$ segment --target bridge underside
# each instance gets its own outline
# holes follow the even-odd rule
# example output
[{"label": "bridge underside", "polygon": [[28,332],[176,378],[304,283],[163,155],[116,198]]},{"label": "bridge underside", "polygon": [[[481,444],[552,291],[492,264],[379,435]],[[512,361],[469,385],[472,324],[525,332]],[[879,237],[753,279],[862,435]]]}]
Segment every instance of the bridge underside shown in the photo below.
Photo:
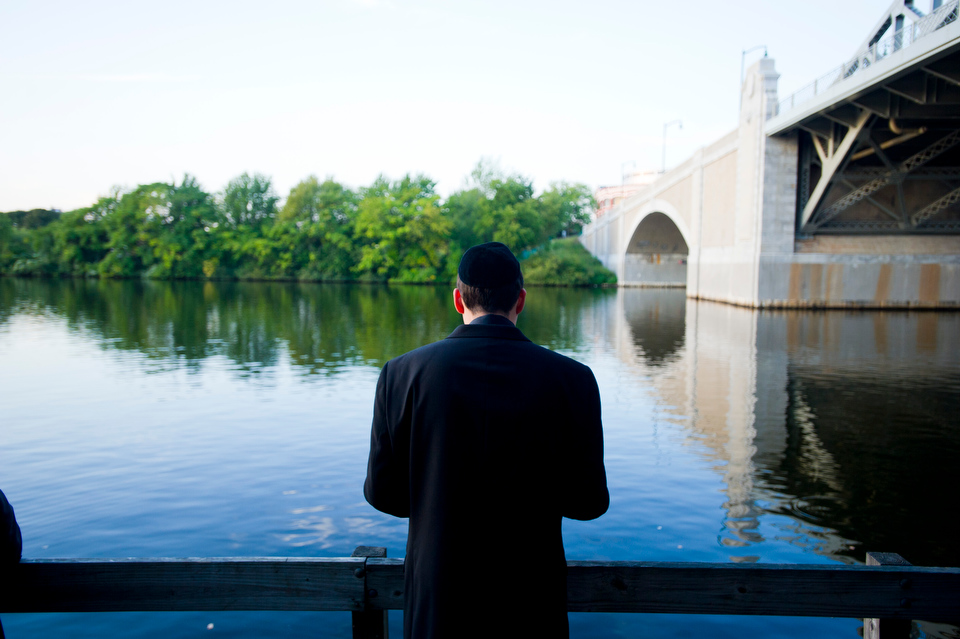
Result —
[{"label": "bridge underside", "polygon": [[686,287],[688,246],[677,226],[664,213],[654,212],[643,218],[631,238],[624,256],[623,283],[629,285],[660,287]]},{"label": "bridge underside", "polygon": [[797,229],[799,237],[826,234],[960,234],[960,98],[960,44],[842,101],[826,107],[795,125],[800,130],[797,193]]}]

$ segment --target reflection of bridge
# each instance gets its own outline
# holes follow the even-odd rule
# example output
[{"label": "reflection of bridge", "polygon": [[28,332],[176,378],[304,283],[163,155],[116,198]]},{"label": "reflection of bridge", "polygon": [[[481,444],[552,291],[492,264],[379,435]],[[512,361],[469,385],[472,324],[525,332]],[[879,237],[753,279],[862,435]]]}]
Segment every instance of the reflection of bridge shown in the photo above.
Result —
[{"label": "reflection of bridge", "polygon": [[[937,412],[955,383],[960,347],[960,315],[953,313],[878,313],[766,312],[686,299],[679,291],[626,289],[591,308],[584,318],[584,332],[594,334],[653,391],[660,408],[682,427],[692,447],[722,476],[725,496],[718,537],[733,561],[755,561],[758,543],[764,541],[761,523],[786,513],[794,522],[794,544],[835,559],[861,556],[847,545],[853,543],[900,548],[916,562],[940,561],[954,550],[951,528],[933,526],[919,542],[911,522],[918,513],[937,512],[944,497],[938,486],[950,476],[950,462],[960,440],[954,429],[931,427],[952,410]],[[811,515],[802,509],[811,502],[816,510]],[[938,386],[946,389],[940,395],[929,390]]]},{"label": "reflection of bridge", "polygon": [[931,13],[923,14],[908,0],[896,0],[853,58],[799,92],[778,103],[774,60],[765,57],[751,67],[743,83],[739,126],[595,220],[584,231],[581,241],[628,285],[667,285],[685,282],[688,296],[758,307],[847,306],[960,307],[960,24],[957,0],[934,0]]}]

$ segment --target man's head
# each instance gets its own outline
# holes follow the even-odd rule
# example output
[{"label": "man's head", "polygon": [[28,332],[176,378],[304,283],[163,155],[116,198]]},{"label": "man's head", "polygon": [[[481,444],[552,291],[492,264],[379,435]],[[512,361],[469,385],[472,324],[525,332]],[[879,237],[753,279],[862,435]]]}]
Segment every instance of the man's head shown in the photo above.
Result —
[{"label": "man's head", "polygon": [[465,252],[461,259],[458,270],[457,288],[454,293],[456,309],[465,316],[464,321],[469,323],[468,314],[474,317],[492,313],[509,317],[514,321],[522,309],[525,292],[523,288],[523,278],[518,260],[504,244],[497,242],[491,242],[471,247]]}]

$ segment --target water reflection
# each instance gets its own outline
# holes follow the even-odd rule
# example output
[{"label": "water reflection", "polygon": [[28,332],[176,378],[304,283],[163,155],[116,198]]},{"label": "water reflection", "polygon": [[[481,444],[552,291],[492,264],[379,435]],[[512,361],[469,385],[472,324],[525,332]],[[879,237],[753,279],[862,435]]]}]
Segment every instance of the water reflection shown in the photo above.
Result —
[{"label": "water reflection", "polygon": [[684,344],[685,318],[686,304],[683,296],[672,290],[660,290],[652,289],[638,294],[636,290],[624,296],[623,308],[638,356],[650,366],[661,366],[672,358]]},{"label": "water reflection", "polygon": [[[691,446],[723,477],[725,495],[717,542],[730,550],[731,561],[755,561],[762,558],[757,546],[771,537],[844,562],[862,561],[866,550],[894,549],[917,565],[959,565],[960,561],[948,515],[959,507],[953,468],[960,447],[960,314],[940,313],[762,312],[703,302],[665,303],[662,292],[622,290],[623,328],[611,327],[607,334],[620,358],[642,372],[654,387],[661,402],[689,430]],[[671,344],[676,350],[657,349],[650,344]],[[683,337],[675,337],[676,327],[683,327]]]},{"label": "water reflection", "polygon": [[[334,374],[345,365],[381,366],[387,359],[447,336],[462,320],[453,308],[451,287],[265,283],[221,283],[83,280],[0,279],[0,327],[15,313],[50,314],[66,319],[72,330],[97,335],[103,348],[139,351],[162,368],[199,369],[209,357],[227,357],[241,376],[264,375],[286,355],[299,375]],[[615,291],[591,289],[574,291],[546,288],[530,294],[522,328],[530,339],[555,349],[574,351],[583,348],[580,319],[584,308],[602,298],[615,296]]]}]

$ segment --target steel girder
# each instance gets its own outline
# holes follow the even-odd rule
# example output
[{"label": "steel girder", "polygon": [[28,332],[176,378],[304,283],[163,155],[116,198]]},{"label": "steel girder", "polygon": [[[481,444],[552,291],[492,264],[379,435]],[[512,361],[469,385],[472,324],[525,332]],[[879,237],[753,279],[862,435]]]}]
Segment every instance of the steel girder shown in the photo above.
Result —
[{"label": "steel girder", "polygon": [[877,84],[848,99],[826,107],[795,125],[801,130],[798,180],[797,231],[804,235],[823,233],[960,233],[960,70],[960,41],[945,54]]}]

